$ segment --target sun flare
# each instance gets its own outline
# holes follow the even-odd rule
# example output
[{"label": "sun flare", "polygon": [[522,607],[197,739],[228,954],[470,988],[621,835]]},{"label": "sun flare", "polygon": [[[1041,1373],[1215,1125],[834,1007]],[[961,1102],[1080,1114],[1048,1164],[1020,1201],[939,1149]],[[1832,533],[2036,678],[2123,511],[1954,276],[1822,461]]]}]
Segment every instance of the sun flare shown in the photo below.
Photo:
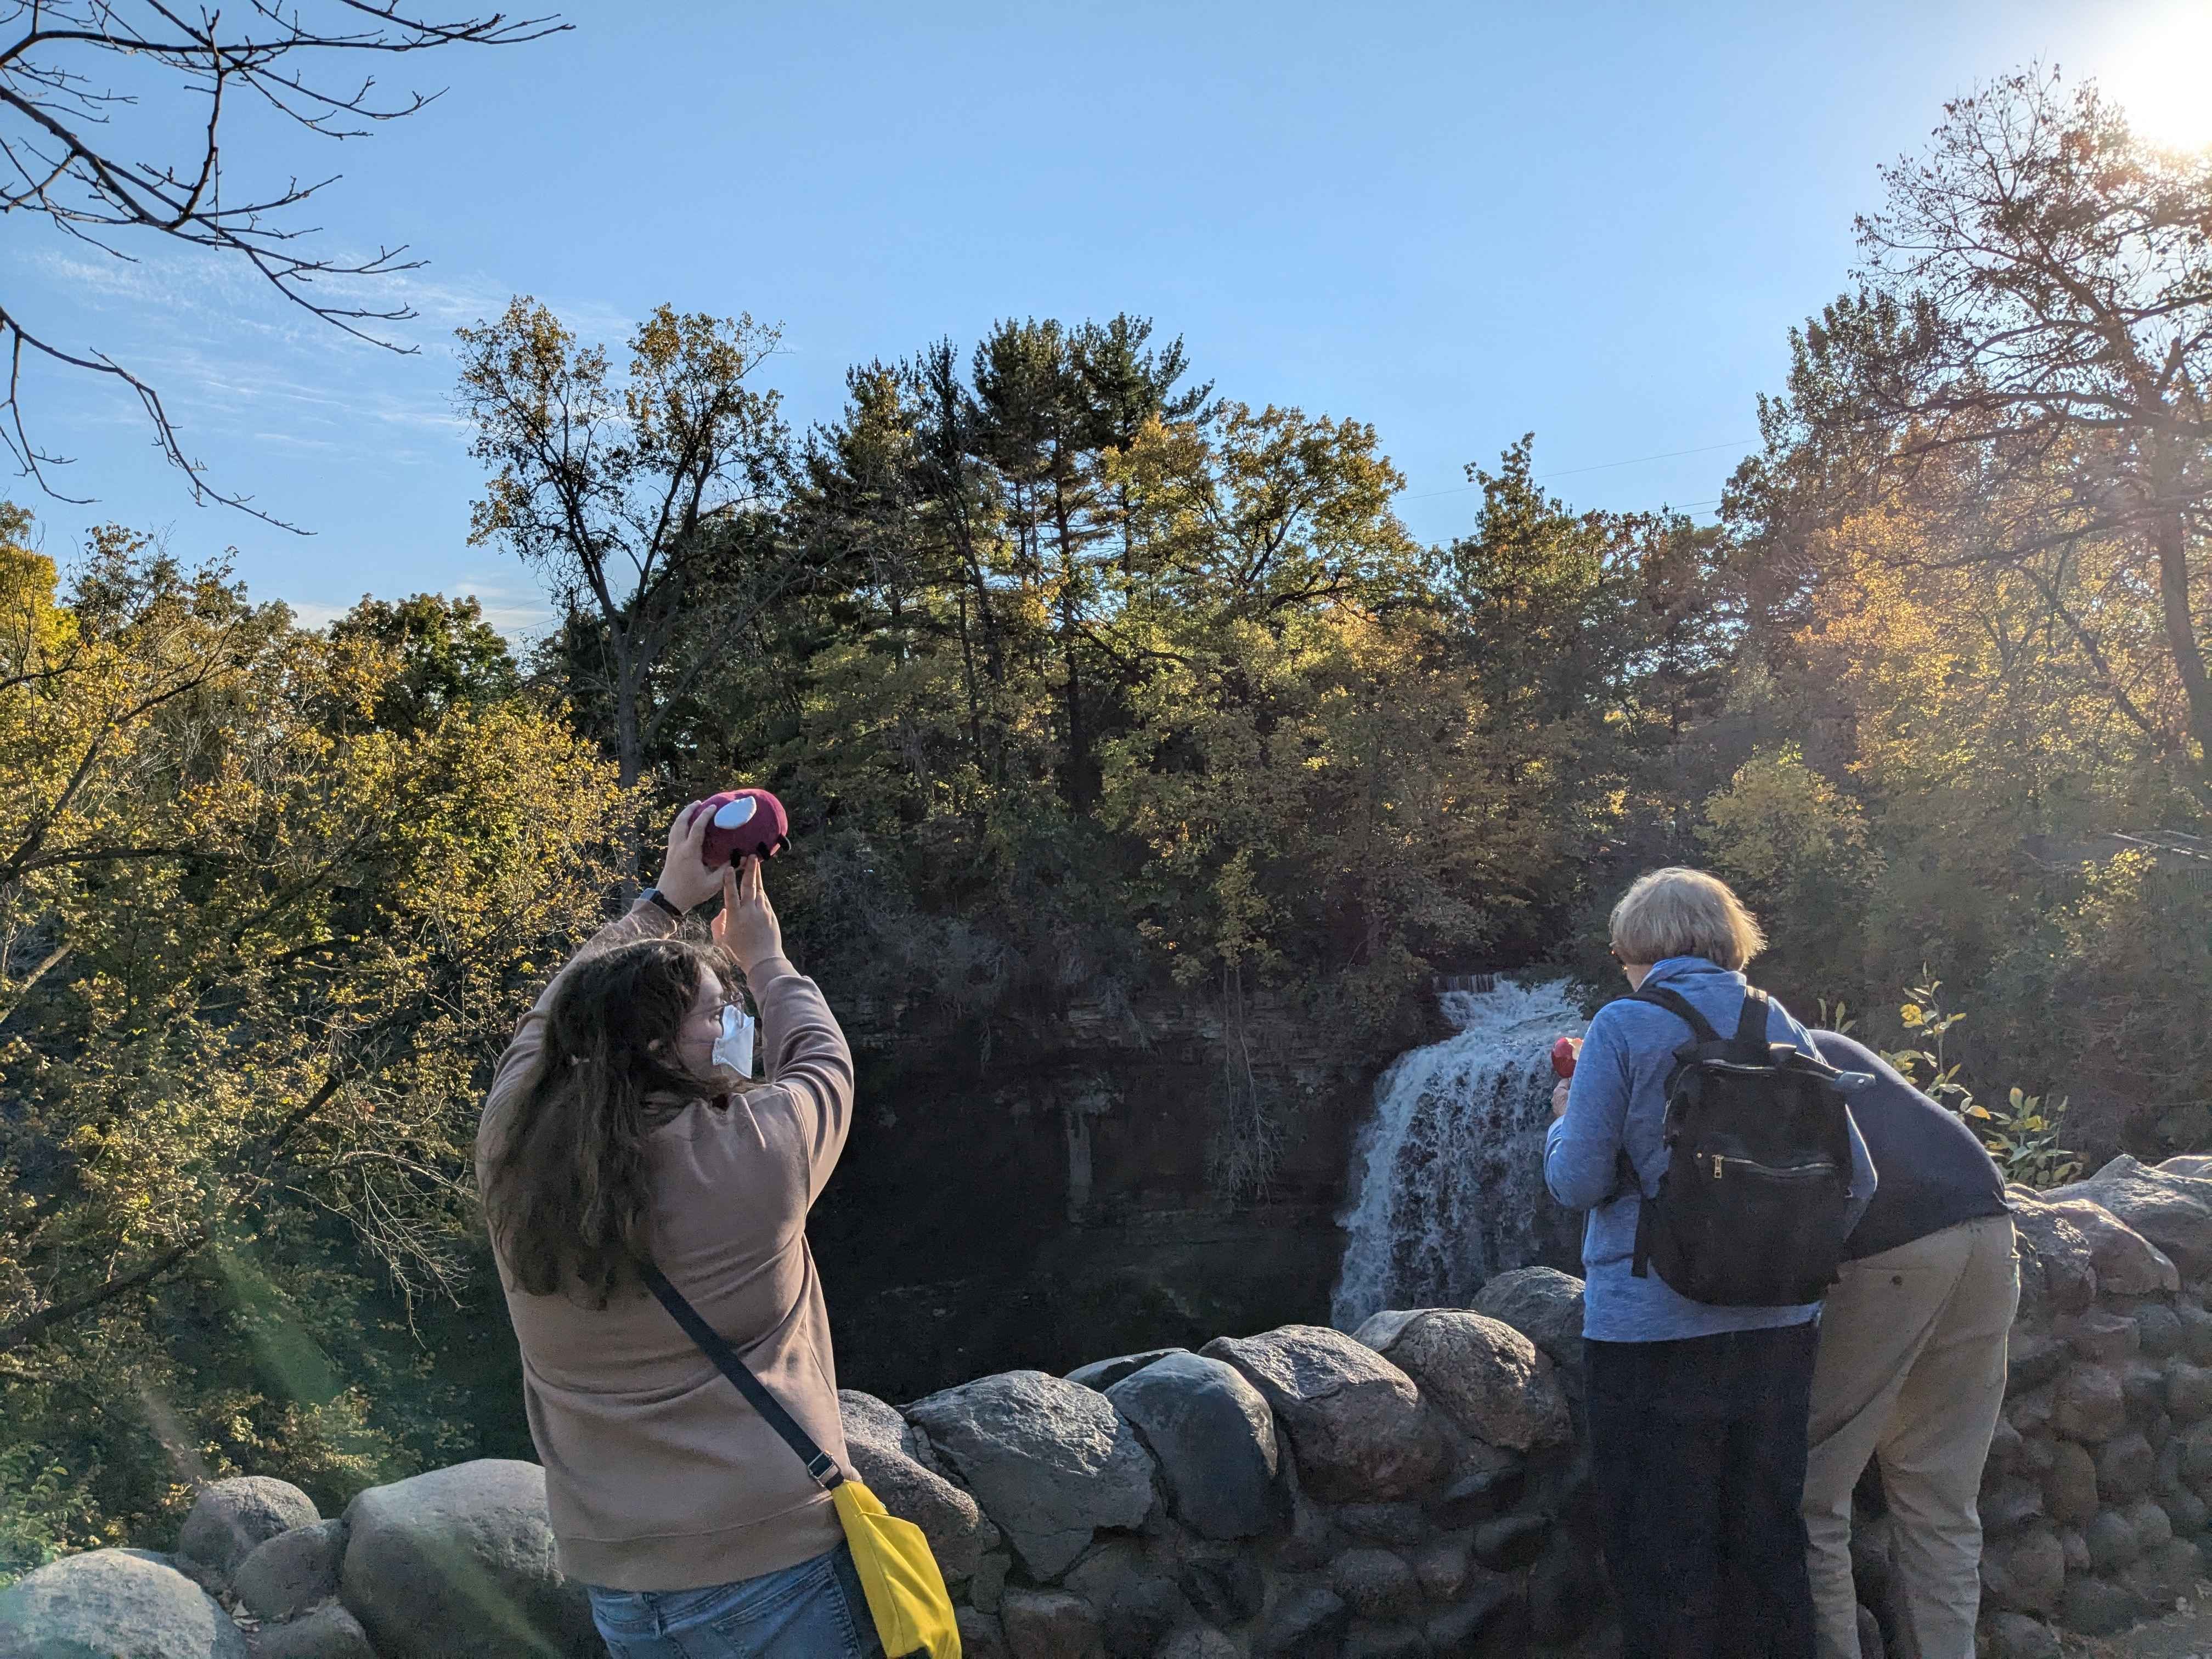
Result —
[{"label": "sun flare", "polygon": [[2203,0],[2189,0],[2129,40],[2099,77],[2105,89],[2125,109],[2131,126],[2141,137],[2164,147],[2194,150],[2212,145],[2212,6]]}]

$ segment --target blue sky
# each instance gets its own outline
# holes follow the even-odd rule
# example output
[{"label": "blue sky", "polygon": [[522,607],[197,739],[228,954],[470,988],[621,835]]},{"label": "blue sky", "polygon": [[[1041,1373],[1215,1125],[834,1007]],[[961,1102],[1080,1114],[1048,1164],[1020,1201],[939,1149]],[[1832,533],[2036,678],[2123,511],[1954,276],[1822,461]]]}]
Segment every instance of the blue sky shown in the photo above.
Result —
[{"label": "blue sky", "polygon": [[[1919,144],[1947,97],[2032,59],[2091,75],[2150,110],[2212,80],[2212,0],[1875,0],[1813,4],[629,4],[581,0],[570,33],[531,46],[393,65],[448,92],[428,111],[356,144],[310,146],[301,171],[343,171],[317,216],[339,248],[405,241],[432,263],[388,287],[422,314],[398,331],[422,350],[400,358],[340,337],[258,295],[238,273],[164,252],[119,266],[17,222],[0,258],[9,301],[65,344],[100,346],[156,382],[215,479],[316,533],[302,538],[189,500],[130,408],[97,387],[48,375],[32,384],[33,414],[88,508],[3,487],[40,514],[45,550],[64,559],[103,520],[161,532],[186,557],[232,549],[250,588],[320,621],[367,592],[474,592],[512,632],[543,619],[536,583],[508,555],[465,541],[479,476],[451,404],[451,331],[530,292],[611,346],[657,301],[781,322],[787,349],[763,370],[797,428],[835,414],[847,365],[949,334],[966,346],[1000,316],[1148,314],[1228,396],[1370,421],[1409,481],[1401,512],[1425,540],[1464,531],[1476,500],[1461,471],[1534,429],[1539,471],[1577,506],[1708,504],[1755,434],[1754,395],[1779,381],[1789,328],[1846,284],[1852,213],[1877,204],[1876,165]],[[232,189],[270,161],[245,134],[231,153]]]}]

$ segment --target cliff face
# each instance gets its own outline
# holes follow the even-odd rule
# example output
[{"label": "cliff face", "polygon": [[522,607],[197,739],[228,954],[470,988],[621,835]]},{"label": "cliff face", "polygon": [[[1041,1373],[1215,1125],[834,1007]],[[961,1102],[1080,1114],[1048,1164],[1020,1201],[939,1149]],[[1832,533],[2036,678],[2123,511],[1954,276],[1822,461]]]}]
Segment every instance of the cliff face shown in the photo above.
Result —
[{"label": "cliff face", "polygon": [[1255,1085],[1280,1136],[1273,1174],[1263,1195],[1234,1202],[1218,1195],[1207,1171],[1223,1123],[1223,1034],[1218,1015],[1200,1003],[1140,1005],[1094,993],[1079,997],[1011,1042],[951,1042],[915,1032],[909,1009],[869,1003],[844,1012],[860,1067],[860,1109],[848,1156],[809,1229],[828,1292],[842,1380],[869,1392],[909,1399],[962,1378],[1020,1364],[1063,1370],[1105,1349],[1198,1343],[1218,1333],[1324,1320],[1342,1246],[1337,1225],[1354,1131],[1370,1107],[1374,1077],[1390,1055],[1343,1051],[1310,1022],[1264,1003],[1251,1010],[1245,1035]]}]

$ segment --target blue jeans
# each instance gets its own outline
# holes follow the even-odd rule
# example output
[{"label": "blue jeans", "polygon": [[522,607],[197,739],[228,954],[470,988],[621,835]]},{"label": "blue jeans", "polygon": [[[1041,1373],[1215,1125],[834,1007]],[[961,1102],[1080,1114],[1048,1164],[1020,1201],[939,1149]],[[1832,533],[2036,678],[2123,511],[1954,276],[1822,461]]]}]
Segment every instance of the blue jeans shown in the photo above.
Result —
[{"label": "blue jeans", "polygon": [[615,1659],[884,1659],[848,1547],[841,1543],[835,1550],[790,1568],[727,1584],[679,1591],[643,1592],[590,1588],[595,1625]]}]

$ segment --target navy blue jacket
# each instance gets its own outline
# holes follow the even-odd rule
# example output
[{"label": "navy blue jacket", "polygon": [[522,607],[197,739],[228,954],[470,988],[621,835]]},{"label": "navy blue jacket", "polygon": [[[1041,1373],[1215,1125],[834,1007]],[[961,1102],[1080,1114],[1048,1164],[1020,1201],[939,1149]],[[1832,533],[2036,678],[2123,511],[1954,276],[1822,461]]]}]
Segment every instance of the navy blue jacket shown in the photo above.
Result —
[{"label": "navy blue jacket", "polygon": [[1845,1259],[1858,1259],[1887,1250],[1972,1219],[2007,1213],[2003,1177],[1972,1131],[1960,1117],[1917,1089],[1873,1051],[1852,1039],[1826,1030],[1809,1033],[1824,1060],[1840,1069],[1873,1073],[1878,1081],[1850,1095],[1850,1109],[1881,1176],[1871,1202],[1846,1242]]}]

